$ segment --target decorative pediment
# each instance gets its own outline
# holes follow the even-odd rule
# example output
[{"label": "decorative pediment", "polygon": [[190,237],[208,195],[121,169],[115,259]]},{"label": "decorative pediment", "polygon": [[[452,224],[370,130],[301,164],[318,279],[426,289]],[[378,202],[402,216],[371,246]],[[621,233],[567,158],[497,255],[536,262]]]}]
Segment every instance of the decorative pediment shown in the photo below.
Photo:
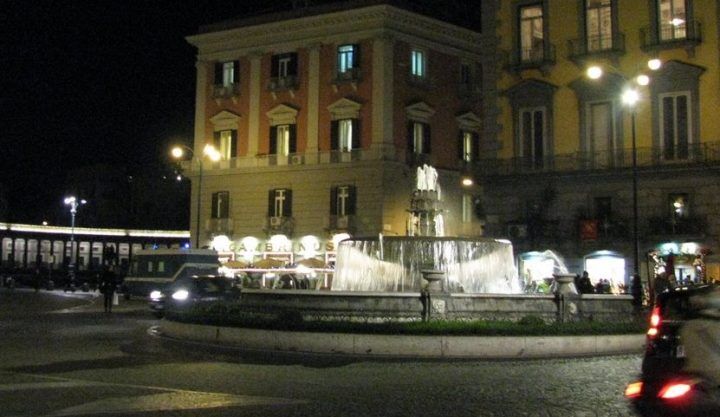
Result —
[{"label": "decorative pediment", "polygon": [[568,84],[570,88],[574,90],[579,97],[586,100],[601,99],[605,99],[609,97],[619,97],[621,89],[627,84],[627,80],[622,75],[612,72],[608,72],[598,79],[590,79],[586,77],[577,78]]},{"label": "decorative pediment", "polygon": [[506,95],[512,100],[523,98],[529,96],[546,96],[553,95],[558,88],[556,85],[543,81],[534,79],[527,79],[505,90],[504,94]]},{"label": "decorative pediment", "polygon": [[271,126],[291,124],[296,124],[297,118],[298,110],[294,108],[284,104],[280,104],[269,111],[266,114],[269,120]]},{"label": "decorative pediment", "polygon": [[426,103],[421,101],[408,106],[405,108],[408,119],[426,123],[429,123],[430,119],[436,112],[435,110]]},{"label": "decorative pediment", "polygon": [[475,132],[479,132],[481,128],[482,121],[477,115],[472,112],[467,112],[456,117],[456,120],[460,129],[466,131]]},{"label": "decorative pediment", "polygon": [[332,120],[347,119],[355,119],[359,118],[360,110],[362,106],[361,104],[352,100],[345,98],[343,98],[326,107],[331,114]]},{"label": "decorative pediment", "polygon": [[241,117],[234,113],[224,110],[209,119],[213,126],[213,131],[232,130],[237,130]]},{"label": "decorative pediment", "polygon": [[670,79],[698,79],[702,73],[706,71],[705,68],[676,60],[671,60],[664,63],[661,68],[657,71],[657,76]]}]

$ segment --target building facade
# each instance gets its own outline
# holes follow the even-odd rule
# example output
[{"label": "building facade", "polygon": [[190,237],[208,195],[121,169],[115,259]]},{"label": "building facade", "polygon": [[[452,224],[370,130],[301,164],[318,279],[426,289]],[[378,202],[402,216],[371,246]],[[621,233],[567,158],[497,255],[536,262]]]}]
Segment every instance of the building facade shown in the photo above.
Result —
[{"label": "building facade", "polygon": [[[719,182],[720,166],[719,117],[720,104],[719,2],[690,0],[512,0],[491,2],[497,17],[492,23],[499,58],[485,71],[494,74],[498,92],[483,121],[491,135],[482,139],[493,144],[473,168],[482,186],[487,235],[510,237],[520,258],[519,272],[528,281],[556,270],[561,257],[572,272],[588,269],[593,280],[609,278],[622,284],[637,269],[645,277],[654,275],[655,263],[647,255],[656,249],[661,258],[674,252],[676,259],[673,273],[679,277],[699,278],[693,263],[697,255],[717,254],[720,229]],[[634,107],[623,104],[623,93],[632,87],[638,94]],[[706,256],[707,273],[720,277],[712,256]]]},{"label": "building facade", "polygon": [[[187,40],[198,49],[194,157],[184,165],[193,182],[191,218],[191,231],[199,230],[201,246],[209,245],[214,238],[226,236],[234,252],[259,250],[243,247],[243,241],[263,246],[272,236],[285,235],[287,247],[272,250],[301,251],[303,237],[314,236],[320,250],[332,250],[332,237],[343,232],[352,235],[406,235],[411,195],[415,188],[417,167],[426,164],[436,168],[443,194],[445,234],[463,236],[478,236],[482,225],[474,210],[478,189],[460,187],[460,175],[479,154],[483,135],[484,64],[495,57],[481,33],[378,1],[321,7],[206,26]],[[207,145],[212,145],[220,159],[214,163],[203,155]]]}]

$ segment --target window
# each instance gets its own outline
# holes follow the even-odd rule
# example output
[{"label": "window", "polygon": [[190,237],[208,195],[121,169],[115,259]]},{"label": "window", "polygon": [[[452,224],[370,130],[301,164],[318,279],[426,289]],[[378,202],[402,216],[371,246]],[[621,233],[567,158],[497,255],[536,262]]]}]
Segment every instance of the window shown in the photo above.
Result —
[{"label": "window", "polygon": [[467,162],[477,161],[479,158],[479,136],[476,132],[462,131],[460,133],[460,142],[459,146],[460,152],[460,156],[459,154],[461,160]]},{"label": "window", "polygon": [[611,49],[613,45],[612,6],[612,0],[586,0],[586,30],[587,50],[590,52],[601,51]]},{"label": "window", "polygon": [[521,156],[526,166],[533,168],[542,168],[544,164],[545,150],[545,108],[526,108],[520,110],[520,145]]},{"label": "window", "polygon": [[270,149],[269,153],[278,155],[287,156],[297,152],[296,145],[296,124],[284,124],[271,127],[270,132],[271,132],[270,143]]},{"label": "window", "polygon": [[593,168],[607,168],[613,165],[615,154],[615,134],[613,106],[611,101],[595,101],[586,103],[586,121],[588,152]]},{"label": "window", "polygon": [[660,120],[661,126],[660,130],[663,160],[683,160],[689,158],[689,143],[691,135],[690,120],[690,111],[689,104],[690,100],[689,93],[670,93],[660,95]]},{"label": "window", "polygon": [[286,189],[274,189],[269,191],[268,215],[271,217],[290,217],[292,214],[292,190]]},{"label": "window", "polygon": [[409,148],[413,154],[430,154],[430,127],[428,124],[419,122],[410,122],[408,136]]},{"label": "window", "polygon": [[525,6],[520,8],[520,56],[522,62],[538,62],[544,60],[544,30],[543,9],[540,3],[535,5]]},{"label": "window", "polygon": [[338,47],[337,54],[337,70],[339,76],[348,75],[352,74],[353,70],[359,67],[359,45],[347,44]]},{"label": "window", "polygon": [[468,194],[463,194],[462,199],[462,223],[469,223],[472,221],[473,205],[473,196]]},{"label": "window", "polygon": [[411,54],[411,75],[418,78],[424,78],[426,75],[426,65],[425,52],[417,49],[412,49]]},{"label": "window", "polygon": [[331,214],[339,217],[351,215],[355,215],[356,209],[356,187],[351,185],[343,185],[341,186],[333,187],[331,190],[330,213]]},{"label": "window", "polygon": [[297,81],[297,66],[298,58],[296,53],[286,53],[286,54],[273,55],[271,66],[271,76],[270,89],[272,90],[293,88],[296,87]]},{"label": "window", "polygon": [[228,61],[226,62],[219,62],[215,64],[215,80],[214,84],[217,86],[230,87],[239,82],[239,61]]},{"label": "window", "polygon": [[342,119],[333,121],[331,125],[331,149],[345,152],[360,148],[360,142],[359,119]]},{"label": "window", "polygon": [[674,193],[669,195],[669,204],[673,221],[674,220],[683,219],[687,218],[689,214],[688,209],[688,194],[684,193]]},{"label": "window", "polygon": [[212,207],[211,218],[216,219],[225,219],[229,218],[229,191],[220,191],[212,194]]},{"label": "window", "polygon": [[228,160],[236,157],[237,153],[237,130],[231,129],[233,130],[226,130],[215,132],[215,147],[219,152],[222,160]]},{"label": "window", "polygon": [[670,41],[680,39],[685,39],[687,35],[687,27],[686,0],[658,0],[657,4],[658,10],[658,23],[659,37],[660,41]]}]

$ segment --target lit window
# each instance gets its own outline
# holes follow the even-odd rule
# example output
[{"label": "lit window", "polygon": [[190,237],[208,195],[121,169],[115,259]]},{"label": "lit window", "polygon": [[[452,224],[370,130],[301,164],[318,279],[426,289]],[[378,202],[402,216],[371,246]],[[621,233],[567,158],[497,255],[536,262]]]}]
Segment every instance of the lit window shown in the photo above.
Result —
[{"label": "lit window", "polygon": [[421,154],[425,153],[425,131],[427,127],[424,123],[415,122],[413,125],[413,150],[415,154]]},{"label": "lit window", "polygon": [[687,32],[686,0],[658,0],[658,23],[660,40],[667,41],[686,38]]},{"label": "lit window", "polygon": [[411,74],[416,77],[420,78],[425,77],[426,73],[426,65],[425,54],[422,50],[413,49],[411,52]]},{"label": "lit window", "polygon": [[606,50],[612,48],[612,4],[611,0],[586,0],[586,25],[587,47],[588,51],[597,51]]},{"label": "lit window", "polygon": [[235,83],[235,62],[223,62],[222,77],[222,86],[230,86]]},{"label": "lit window", "polygon": [[229,217],[229,192],[225,191],[221,191],[212,194],[212,208],[211,217],[215,219],[224,219]]},{"label": "lit window", "polygon": [[470,132],[463,132],[463,160],[470,163],[473,159],[475,145],[475,136]]},{"label": "lit window", "polygon": [[290,154],[290,125],[280,125],[276,127],[277,131],[277,154],[285,156]]},{"label": "lit window", "polygon": [[536,62],[541,61],[544,57],[544,28],[543,11],[541,5],[533,5],[520,8],[520,46],[521,60],[524,62]]},{"label": "lit window", "polygon": [[670,207],[672,211],[672,218],[674,219],[687,218],[689,213],[688,212],[688,195],[684,193],[678,193],[676,194],[670,194],[669,197],[670,203]]},{"label": "lit window", "polygon": [[353,128],[353,124],[351,119],[346,119],[342,120],[338,120],[338,124],[339,144],[340,150],[348,151],[352,150],[353,136],[354,135]]},{"label": "lit window", "polygon": [[339,186],[331,188],[331,214],[340,216],[355,215],[356,193],[356,186],[346,185],[344,186]]},{"label": "lit window", "polygon": [[292,216],[291,207],[292,209],[292,191],[289,189],[272,189],[269,194],[269,200],[268,215],[272,217],[288,217]]},{"label": "lit window", "polygon": [[338,47],[338,61],[337,65],[339,74],[344,74],[348,72],[357,67],[357,55],[358,45],[347,44],[349,45],[342,45]]},{"label": "lit window", "polygon": [[219,132],[219,140],[217,144],[218,151],[220,152],[221,159],[228,160],[234,157],[234,141],[237,133],[233,130],[226,130]]}]

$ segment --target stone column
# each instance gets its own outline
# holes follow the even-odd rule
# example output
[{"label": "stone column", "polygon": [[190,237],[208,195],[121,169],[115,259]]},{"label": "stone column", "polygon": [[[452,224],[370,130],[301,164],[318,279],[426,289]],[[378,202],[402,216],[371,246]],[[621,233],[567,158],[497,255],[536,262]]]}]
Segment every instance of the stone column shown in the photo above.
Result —
[{"label": "stone column", "polygon": [[308,47],[308,91],[307,114],[307,140],[305,152],[309,159],[316,160],[316,155],[319,147],[318,140],[319,97],[320,81],[320,45],[316,44]]},{"label": "stone column", "polygon": [[208,72],[207,68],[209,64],[203,61],[198,61],[196,64],[196,102],[194,128],[194,155],[202,155],[202,150],[206,140],[205,134],[206,126],[206,107],[208,88]]}]

